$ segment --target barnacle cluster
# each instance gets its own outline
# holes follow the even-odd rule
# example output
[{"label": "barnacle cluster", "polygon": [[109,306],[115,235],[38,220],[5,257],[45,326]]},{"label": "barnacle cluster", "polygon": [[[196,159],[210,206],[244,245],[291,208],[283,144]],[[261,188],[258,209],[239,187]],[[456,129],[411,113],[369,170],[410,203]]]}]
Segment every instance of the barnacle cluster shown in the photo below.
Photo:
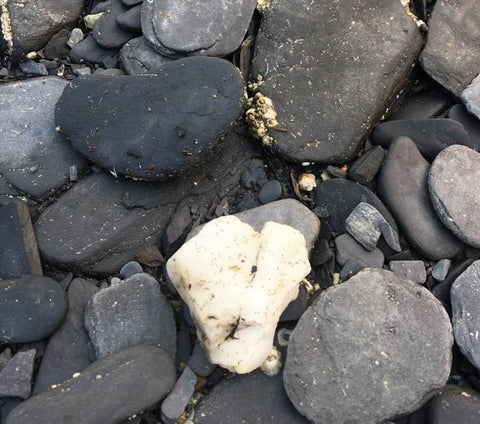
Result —
[{"label": "barnacle cluster", "polygon": [[424,30],[427,28],[426,23],[415,15],[412,11],[410,7],[411,0],[400,0],[407,13],[420,29]]},{"label": "barnacle cluster", "polygon": [[8,51],[11,54],[13,51],[13,38],[9,13],[8,6],[8,0],[0,0],[0,26],[3,37],[7,45]]},{"label": "barnacle cluster", "polygon": [[[273,101],[268,97],[264,96],[261,92],[257,92],[253,97],[249,98],[247,102],[248,108],[246,112],[246,120],[250,133],[256,138],[261,140],[264,145],[269,146],[273,145],[273,138],[268,135],[268,130],[277,126],[278,125],[277,114],[274,108]],[[257,83],[249,84],[249,89],[253,90],[263,83],[260,76]]]},{"label": "barnacle cluster", "polygon": [[262,15],[270,6],[270,1],[272,0],[257,0],[256,7],[256,8]]}]

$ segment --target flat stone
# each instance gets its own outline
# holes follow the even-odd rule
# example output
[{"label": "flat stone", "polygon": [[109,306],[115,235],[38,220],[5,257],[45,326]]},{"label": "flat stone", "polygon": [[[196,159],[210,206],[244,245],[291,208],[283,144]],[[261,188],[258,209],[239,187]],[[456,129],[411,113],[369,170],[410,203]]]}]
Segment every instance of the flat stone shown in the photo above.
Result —
[{"label": "flat stone", "polygon": [[31,381],[33,374],[34,361],[36,353],[35,348],[27,351],[19,352],[13,356],[4,368],[0,372],[0,398],[5,397],[17,397],[23,399],[29,398],[31,391]]},{"label": "flat stone", "polygon": [[117,24],[117,18],[129,10],[118,0],[115,1],[109,2],[108,7],[94,24],[92,32],[93,37],[99,45],[107,49],[116,49],[120,48],[129,40],[134,37],[134,33],[126,30]]},{"label": "flat stone", "polygon": [[35,197],[46,197],[69,181],[69,167],[75,164],[79,170],[83,169],[86,162],[63,138],[55,129],[54,114],[55,105],[67,84],[65,80],[55,77],[44,77],[9,83],[0,86],[0,112],[2,119],[0,125],[0,149],[2,153],[0,160],[0,173],[19,189]]},{"label": "flat stone", "polygon": [[437,216],[433,208],[428,191],[427,178],[430,164],[425,160],[412,140],[406,137],[399,137],[392,143],[379,176],[377,184],[378,193],[393,212],[404,235],[413,248],[423,256],[435,260],[454,257],[462,248],[462,243],[450,233]]},{"label": "flat stone", "polygon": [[432,424],[449,424],[453,423],[472,424],[478,423],[480,419],[480,398],[479,393],[466,387],[448,386],[437,396],[436,396],[430,404],[429,422]]},{"label": "flat stone", "polygon": [[[252,70],[253,77],[262,76],[264,83],[257,89],[265,96],[271,99],[277,115],[278,127],[270,129],[264,142],[288,160],[299,162],[306,161],[333,164],[342,164],[354,157],[371,128],[380,118],[411,70],[411,66],[422,45],[422,37],[417,27],[398,0],[377,1],[373,0],[356,0],[345,2],[290,0],[273,1],[264,13],[256,41]],[[386,36],[389,41],[384,43]]]},{"label": "flat stone", "polygon": [[[80,153],[99,165],[116,173],[146,180],[161,180],[183,172],[192,165],[205,159],[219,140],[230,128],[240,115],[244,103],[243,80],[236,68],[226,60],[214,58],[196,57],[171,62],[159,75],[150,76],[100,77],[79,77],[67,86],[56,106],[56,122],[63,134]],[[112,115],[122,116],[122,120],[112,119]],[[83,116],[82,122],[78,120],[78,116]]]},{"label": "flat stone", "polygon": [[157,347],[141,345],[126,349],[91,364],[78,376],[67,381],[48,391],[36,395],[21,404],[10,413],[5,424],[26,424],[46,422],[65,423],[67,419],[78,424],[113,424],[121,422],[132,415],[148,409],[156,405],[166,394],[174,384],[176,377],[175,367],[171,359],[164,351]]},{"label": "flat stone", "polygon": [[365,152],[362,156],[355,160],[349,168],[348,173],[350,178],[362,184],[368,184],[374,179],[379,170],[385,156],[385,150],[380,146],[375,146]]},{"label": "flat stone", "polygon": [[47,277],[31,275],[15,279],[0,280],[0,316],[0,343],[25,343],[41,340],[49,336],[60,326],[67,312],[67,302],[65,292],[57,282]]},{"label": "flat stone", "polygon": [[478,185],[480,174],[480,153],[464,146],[454,145],[446,149],[437,156],[429,171],[428,183],[431,200],[434,208],[444,225],[452,231],[455,235],[466,243],[477,248],[480,248],[480,189]]},{"label": "flat stone", "polygon": [[[477,75],[480,68],[480,57],[475,53],[480,47],[480,33],[477,23],[480,18],[480,12],[476,0],[467,0],[460,2],[453,2],[449,0],[441,0],[436,3],[428,24],[429,29],[426,45],[420,57],[420,61],[428,75],[458,96]],[[456,17],[454,23],[451,19],[452,15]]]},{"label": "flat stone", "polygon": [[283,193],[283,189],[281,183],[277,180],[271,180],[264,184],[259,193],[259,199],[262,204],[266,204],[278,200],[282,197]]},{"label": "flat stone", "polygon": [[162,418],[165,424],[175,424],[180,417],[195,391],[195,387],[197,383],[197,375],[187,366],[183,371],[172,390],[163,402],[161,406]]},{"label": "flat stone", "polygon": [[71,378],[75,373],[83,371],[94,359],[92,354],[93,350],[87,331],[84,325],[84,312],[86,304],[98,289],[92,282],[76,277],[70,284],[67,291],[68,305],[68,311],[64,321],[58,329],[50,338],[44,352],[35,380],[34,394],[51,389],[52,384],[53,386]]},{"label": "flat stone", "polygon": [[160,71],[167,64],[174,60],[161,54],[152,47],[144,37],[137,37],[127,42],[122,48],[120,52],[120,58],[127,74],[133,75],[150,74],[154,74]]},{"label": "flat stone", "polygon": [[45,76],[49,75],[48,71],[44,65],[40,63],[36,62],[32,60],[28,60],[24,62],[21,62],[19,66],[20,66],[21,71],[25,73],[26,74],[37,76]]},{"label": "flat stone", "polygon": [[452,310],[452,322],[454,330],[455,340],[461,351],[476,368],[480,368],[480,342],[477,335],[480,330],[480,282],[478,278],[480,271],[480,260],[474,262],[456,278],[451,288],[450,295]]},{"label": "flat stone", "polygon": [[143,2],[141,19],[143,34],[156,50],[166,55],[175,56],[188,54],[218,56],[225,56],[236,50],[240,45],[246,33],[256,5],[256,0],[222,0],[219,4],[218,0],[207,0],[191,3],[187,6],[174,0],[153,0]]},{"label": "flat stone", "polygon": [[372,139],[374,143],[378,144],[388,149],[392,143],[397,137],[402,136],[408,137],[413,140],[422,155],[431,162],[443,149],[454,144],[460,144],[473,147],[473,145],[468,134],[459,122],[449,119],[430,119],[425,121],[401,120],[383,122],[374,129]]},{"label": "flat stone", "polygon": [[[171,217],[183,202],[195,207],[208,209],[214,200],[227,195],[232,199],[241,198],[240,179],[252,157],[260,157],[258,146],[245,136],[244,126],[239,126],[228,135],[216,151],[211,160],[192,169],[192,173],[158,184],[154,184],[118,179],[104,172],[93,173],[77,183],[56,202],[48,207],[40,216],[35,225],[38,246],[44,261],[70,271],[75,270],[84,275],[113,275],[126,263],[135,259],[135,252],[141,253],[145,248],[153,246],[159,234],[163,233]],[[305,229],[307,234],[311,231],[308,225]],[[154,261],[158,262],[158,250]],[[147,264],[152,262],[147,257]],[[296,219],[294,214],[290,219]]]},{"label": "flat stone", "polygon": [[[15,3],[11,2],[5,3],[6,10],[2,10],[2,15],[5,13],[5,22],[8,17],[10,29],[5,26],[0,27],[0,55],[2,48],[2,44],[5,44],[7,54],[11,54],[15,60],[19,59],[24,55],[30,52],[39,50],[44,47],[51,38],[63,28],[73,26],[80,16],[85,6],[85,0],[61,0],[53,2],[50,0],[37,0],[33,2],[28,1]],[[12,43],[10,46],[7,40],[10,34]],[[2,16],[2,23],[4,22],[4,16]]]},{"label": "flat stone", "polygon": [[176,342],[176,332],[172,309],[161,291],[158,283],[151,275],[142,273],[133,275],[124,281],[101,290],[92,297],[85,308],[85,325],[88,330],[90,338],[95,348],[97,358],[100,359],[131,346],[143,344],[149,344],[159,346],[173,359],[175,358]]},{"label": "flat stone", "polygon": [[0,279],[13,278],[20,277],[27,274],[42,275],[43,273],[35,236],[28,208],[23,202],[17,201],[8,204],[0,208],[0,232],[2,240],[0,247]]},{"label": "flat stone", "polygon": [[97,63],[102,63],[111,58],[115,54],[114,50],[104,48],[94,40],[93,36],[89,35],[72,48],[68,56],[75,62],[84,62],[82,61]]},{"label": "flat stone", "polygon": [[116,23],[122,28],[128,31],[135,32],[141,32],[141,10],[142,6],[140,5],[135,6],[120,14],[116,18]]},{"label": "flat stone", "polygon": [[406,278],[410,280],[419,284],[424,284],[426,280],[427,276],[426,272],[425,263],[419,260],[403,261],[395,260],[397,261],[390,261],[389,265],[392,272],[400,277]]},{"label": "flat stone", "polygon": [[120,269],[120,276],[123,278],[128,278],[134,275],[138,274],[143,273],[143,269],[141,265],[137,262],[135,261],[131,261],[126,264]]},{"label": "flat stone", "polygon": [[307,420],[297,412],[288,399],[283,388],[281,373],[274,377],[269,377],[259,370],[246,375],[236,375],[231,379],[224,379],[219,383],[206,395],[195,409],[195,423],[202,424],[219,423],[217,424],[240,423],[300,424],[308,424]]},{"label": "flat stone", "polygon": [[332,424],[352,422],[361,423],[375,423],[413,412],[430,399],[448,380],[452,359],[452,331],[448,315],[443,307],[428,290],[408,280],[396,276],[388,270],[365,269],[344,283],[326,290],[301,318],[290,337],[284,373],[284,383],[287,394],[295,407],[313,423]]},{"label": "flat stone", "polygon": [[320,217],[325,218],[335,234],[339,235],[346,232],[346,220],[360,202],[365,202],[375,207],[392,227],[397,230],[395,221],[390,213],[377,196],[367,188],[359,184],[349,180],[337,179],[331,179],[317,186],[315,195],[316,205],[315,211]]},{"label": "flat stone", "polygon": [[194,346],[192,354],[188,361],[188,366],[198,375],[203,377],[207,377],[213,372],[217,365],[213,364],[209,361],[201,344],[197,339]]},{"label": "flat stone", "polygon": [[480,151],[480,120],[474,115],[468,112],[468,111],[463,104],[458,104],[451,108],[448,112],[448,118],[456,121],[463,125],[464,129],[469,135],[473,147],[476,151]]},{"label": "flat stone", "polygon": [[336,260],[339,265],[344,265],[348,260],[352,260],[356,263],[365,267],[381,268],[383,266],[384,258],[382,251],[376,248],[370,251],[366,249],[352,237],[348,234],[344,234],[335,238],[336,254]]},{"label": "flat stone", "polygon": [[436,279],[438,281],[443,281],[446,277],[450,268],[452,261],[449,259],[443,259],[439,261],[435,265],[432,270],[432,277]]}]

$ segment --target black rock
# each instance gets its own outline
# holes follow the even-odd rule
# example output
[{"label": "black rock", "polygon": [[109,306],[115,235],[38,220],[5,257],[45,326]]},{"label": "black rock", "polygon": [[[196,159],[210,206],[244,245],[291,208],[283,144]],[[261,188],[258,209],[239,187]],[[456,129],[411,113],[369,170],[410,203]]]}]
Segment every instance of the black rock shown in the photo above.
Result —
[{"label": "black rock", "polygon": [[282,313],[279,319],[279,322],[292,321],[297,321],[303,314],[308,307],[308,296],[305,289],[302,285],[299,289],[299,293],[296,299],[290,302],[287,307]]},{"label": "black rock", "polygon": [[480,248],[480,211],[478,207],[480,203],[480,189],[478,185],[480,174],[480,153],[464,146],[456,145],[449,147],[440,153],[433,163],[429,171],[428,184],[431,199],[434,208],[444,225],[448,228],[459,238],[473,247]]},{"label": "black rock", "polygon": [[404,120],[390,121],[384,122],[377,126],[373,132],[373,142],[382,146],[388,148],[397,137],[402,136],[408,137],[413,140],[415,144],[421,153],[427,160],[432,161],[442,150],[451,145],[456,144],[460,144],[473,147],[468,134],[460,123],[449,119],[430,119],[425,121]]},{"label": "black rock", "polygon": [[135,261],[131,261],[126,264],[120,269],[120,276],[125,279],[137,274],[143,273],[143,269],[141,265],[137,262]]},{"label": "black rock", "polygon": [[138,4],[141,4],[143,0],[121,0],[124,5],[128,7],[130,7],[134,6]]},{"label": "black rock", "polygon": [[458,104],[451,108],[448,112],[448,118],[456,121],[463,125],[464,128],[469,135],[473,147],[476,151],[480,151],[480,120],[474,115],[468,112],[464,105]]},{"label": "black rock", "polygon": [[69,307],[65,320],[58,330],[51,336],[45,349],[36,377],[34,389],[35,394],[49,389],[53,386],[71,378],[76,372],[81,372],[94,360],[93,349],[84,324],[84,310],[87,303],[98,290],[96,286],[87,280],[76,278],[70,284],[67,293]]},{"label": "black rock", "polygon": [[197,383],[197,375],[187,366],[183,371],[172,390],[163,402],[161,406],[162,418],[165,424],[176,424],[195,391],[195,387]]},{"label": "black rock", "polygon": [[[411,66],[422,45],[422,37],[415,24],[398,1],[354,0],[346,2],[333,2],[329,0],[275,0],[264,13],[256,41],[252,70],[253,77],[262,76],[264,83],[257,88],[265,96],[271,99],[277,115],[278,127],[268,130],[267,138],[257,133],[264,143],[288,159],[299,162],[306,161],[333,164],[342,164],[355,156],[370,129],[380,118],[411,70]],[[386,36],[389,41],[384,43]]]},{"label": "black rock", "polygon": [[106,49],[99,45],[91,35],[89,35],[79,43],[73,47],[68,56],[75,62],[79,62],[86,61],[84,62],[102,63],[110,59],[115,53],[115,51],[110,49]]},{"label": "black rock", "polygon": [[23,343],[32,342],[44,339],[53,333],[63,321],[67,310],[67,302],[64,290],[59,286],[57,282],[49,278],[41,276],[25,276],[18,279],[0,280],[0,316],[0,343]]},{"label": "black rock", "polygon": [[71,33],[68,29],[64,28],[52,37],[44,49],[45,57],[51,60],[60,59],[64,59],[67,57],[69,48],[68,49],[67,42]]},{"label": "black rock", "polygon": [[[310,258],[310,262],[312,266],[318,266],[322,265],[331,259],[333,255],[332,251],[327,240],[320,237],[315,244]],[[321,227],[324,225],[322,223]]]},{"label": "black rock", "polygon": [[189,205],[185,204],[178,208],[174,215],[171,217],[170,221],[167,226],[164,236],[163,240],[165,249],[173,245],[177,243],[183,241],[186,236],[191,228],[192,224],[192,220]]},{"label": "black rock", "polygon": [[473,259],[469,259],[460,263],[450,270],[445,279],[440,283],[435,286],[432,291],[436,298],[440,300],[444,305],[446,309],[450,311],[451,307],[450,295],[452,286],[455,281],[474,261]]},{"label": "black rock", "polygon": [[[225,60],[215,58],[196,57],[175,61],[164,67],[159,76],[110,77],[79,77],[66,88],[57,104],[56,121],[62,132],[83,155],[103,167],[116,173],[146,180],[160,180],[180,173],[193,164],[203,160],[237,119],[242,109],[244,100],[242,78],[234,66]],[[78,116],[85,117],[80,122]],[[115,115],[123,119],[114,119]]]},{"label": "black rock", "polygon": [[346,282],[326,290],[301,318],[290,337],[284,373],[284,385],[290,399],[298,410],[314,423],[330,424],[347,423],[376,423],[415,411],[448,381],[452,358],[452,331],[448,315],[442,306],[429,291],[418,285],[384,270],[367,269],[362,271]]},{"label": "black rock", "polygon": [[85,6],[85,1],[60,0],[56,1],[46,0],[37,0],[33,2],[28,2],[18,3],[23,6],[17,6],[12,3],[6,4],[2,13],[2,24],[8,20],[9,24],[9,28],[0,25],[0,47],[3,40],[11,37],[11,44],[5,41],[8,46],[7,53],[11,54],[15,60],[30,52],[39,50],[44,47],[51,38],[62,29],[73,26],[80,16]]},{"label": "black rock", "polygon": [[206,0],[191,3],[186,7],[174,0],[154,0],[143,2],[141,19],[143,34],[156,50],[166,55],[173,56],[193,54],[198,55],[225,56],[236,50],[241,44],[249,26],[256,4],[256,0],[238,0],[230,1]]},{"label": "black rock", "polygon": [[[0,173],[11,183],[21,190],[35,197],[46,197],[63,186],[69,179],[69,167],[75,164],[80,172],[84,167],[86,162],[63,138],[55,129],[54,114],[54,107],[67,83],[65,80],[55,77],[44,77],[14,82],[0,86],[0,114],[2,118],[0,122]],[[71,119],[78,119],[77,115]]]},{"label": "black rock", "polygon": [[[426,46],[422,52],[420,60],[426,72],[435,80],[458,96],[477,75],[480,68],[480,56],[475,53],[480,47],[480,32],[476,23],[480,18],[480,11],[476,0],[465,0],[461,2],[454,2],[447,0],[438,0],[435,5],[432,15],[428,22],[429,29]],[[457,17],[453,22],[451,16]]]},{"label": "black rock", "polygon": [[370,251],[366,249],[352,237],[348,234],[344,234],[335,238],[336,254],[336,260],[339,265],[344,265],[349,259],[364,267],[380,268],[383,266],[384,258],[383,252],[376,248]]},{"label": "black rock", "polygon": [[427,179],[429,167],[428,163],[422,156],[413,141],[406,137],[399,137],[392,143],[381,171],[377,185],[379,194],[395,215],[398,223],[408,241],[419,253],[428,258],[436,260],[454,257],[462,248],[462,244],[442,224],[436,214],[431,203],[428,191]]},{"label": "black rock", "polygon": [[129,40],[135,36],[132,32],[126,30],[117,24],[117,18],[129,10],[118,0],[116,0],[109,3],[107,8],[99,19],[95,23],[92,32],[93,37],[99,45],[107,49],[117,49],[121,47]]},{"label": "black rock", "polygon": [[360,157],[353,162],[349,169],[348,174],[350,178],[362,184],[368,184],[374,179],[383,161],[385,154],[384,149],[380,146],[375,146],[368,150]]},{"label": "black rock", "polygon": [[392,272],[400,277],[406,278],[414,282],[421,284],[425,283],[427,277],[426,270],[424,262],[419,260],[403,261],[395,260],[397,261],[390,261],[389,265]]},{"label": "black rock", "polygon": [[256,423],[275,424],[308,424],[307,420],[297,412],[288,399],[285,393],[282,382],[282,376],[269,377],[258,370],[249,374],[243,375],[237,375],[231,379],[224,379],[210,391],[195,409],[195,423],[202,424]]},{"label": "black rock", "polygon": [[208,377],[213,371],[217,366],[217,365],[211,363],[206,356],[203,348],[197,338],[194,346],[192,354],[188,361],[188,366],[198,375],[204,377]]},{"label": "black rock", "polygon": [[430,403],[429,412],[429,424],[450,424],[454,423],[463,424],[477,424],[480,420],[480,394],[474,390],[464,387],[448,386]]},{"label": "black rock", "polygon": [[28,208],[23,202],[17,201],[8,204],[0,208],[0,232],[1,236],[0,251],[0,279],[13,278],[20,277],[27,274],[42,275],[42,269],[35,236],[32,225]]},{"label": "black rock", "polygon": [[88,331],[98,359],[105,357],[128,347],[143,344],[149,344],[161,347],[173,360],[175,356],[176,342],[176,332],[172,309],[161,291],[158,283],[151,275],[144,274],[136,274],[129,278],[97,292],[89,301],[85,309],[85,325]]},{"label": "black rock", "polygon": [[360,184],[348,180],[338,179],[331,179],[317,186],[315,196],[317,206],[315,211],[321,218],[328,218],[327,221],[333,231],[338,235],[346,232],[346,219],[357,206],[361,202],[365,202],[375,207],[392,227],[397,230],[395,221],[380,199],[373,193],[365,187]]},{"label": "black rock", "polygon": [[452,286],[450,295],[452,310],[452,322],[454,330],[455,340],[461,351],[476,368],[480,368],[480,342],[479,338],[480,318],[480,282],[478,278],[480,271],[480,261],[475,261],[464,271],[458,276]]},{"label": "black rock", "polygon": [[280,199],[283,193],[283,189],[281,183],[277,180],[272,180],[264,184],[261,189],[259,193],[259,199],[262,204],[266,204]]},{"label": "black rock", "polygon": [[59,423],[92,424],[112,424],[119,423],[134,414],[139,413],[156,405],[173,386],[176,378],[175,366],[167,354],[159,348],[153,346],[141,345],[124,350],[93,363],[75,378],[70,379],[53,389],[36,395],[21,404],[10,413],[5,424]]},{"label": "black rock", "polygon": [[16,397],[24,399],[29,398],[31,391],[31,381],[33,373],[34,361],[36,353],[35,349],[28,350],[30,351],[19,352],[14,356],[10,360],[0,372],[0,398],[7,397]]},{"label": "black rock", "polygon": [[120,14],[116,18],[116,22],[119,26],[128,31],[135,32],[141,32],[141,10],[142,6],[140,5],[135,6]]},{"label": "black rock", "polygon": [[166,64],[171,63],[173,59],[162,55],[152,47],[144,37],[138,37],[127,42],[122,48],[120,52],[120,58],[127,74],[133,75],[148,74],[154,74],[160,71]]},{"label": "black rock", "polygon": [[363,269],[365,268],[364,265],[361,265],[357,263],[354,259],[348,259],[342,267],[340,274],[340,279],[341,281],[345,281],[355,275]]}]

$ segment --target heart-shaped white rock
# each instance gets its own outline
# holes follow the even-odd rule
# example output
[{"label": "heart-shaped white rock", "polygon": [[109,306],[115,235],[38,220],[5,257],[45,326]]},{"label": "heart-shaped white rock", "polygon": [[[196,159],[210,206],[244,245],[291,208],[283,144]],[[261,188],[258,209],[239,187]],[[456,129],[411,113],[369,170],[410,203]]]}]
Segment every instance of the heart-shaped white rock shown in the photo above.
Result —
[{"label": "heart-shaped white rock", "polygon": [[304,236],[293,227],[268,221],[259,232],[232,215],[216,219],[203,226],[200,232],[183,245],[167,262],[168,275],[189,308],[197,327],[197,334],[211,362],[237,373],[247,373],[262,365],[272,349],[274,334],[279,317],[288,304],[297,297],[300,282],[311,270]]}]

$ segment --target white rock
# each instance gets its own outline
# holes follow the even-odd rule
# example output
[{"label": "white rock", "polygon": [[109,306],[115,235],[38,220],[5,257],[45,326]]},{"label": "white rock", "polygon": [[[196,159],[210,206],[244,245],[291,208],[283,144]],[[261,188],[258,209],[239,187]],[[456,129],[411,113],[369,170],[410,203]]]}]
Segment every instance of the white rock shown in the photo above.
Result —
[{"label": "white rock", "polygon": [[247,373],[262,365],[271,352],[275,330],[279,317],[288,304],[297,297],[300,281],[311,271],[305,239],[299,231],[290,226],[267,221],[259,233],[232,215],[216,219],[203,226],[200,232],[184,244],[167,263],[168,276],[189,308],[197,327],[197,334],[210,361],[236,373]]}]

